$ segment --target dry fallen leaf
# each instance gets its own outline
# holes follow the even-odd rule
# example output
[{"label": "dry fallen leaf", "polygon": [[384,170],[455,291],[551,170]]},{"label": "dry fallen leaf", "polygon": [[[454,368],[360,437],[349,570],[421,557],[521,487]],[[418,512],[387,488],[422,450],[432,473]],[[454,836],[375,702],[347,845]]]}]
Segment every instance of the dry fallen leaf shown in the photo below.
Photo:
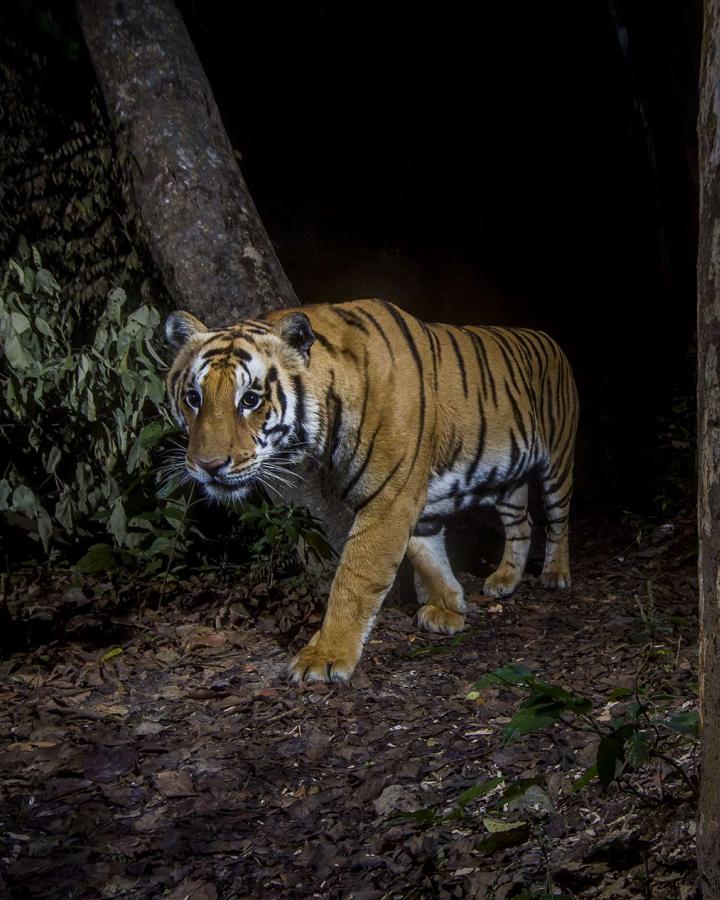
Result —
[{"label": "dry fallen leaf", "polygon": [[158,790],[161,795],[166,798],[177,798],[191,796],[195,794],[194,787],[189,773],[185,771],[161,771],[156,773],[155,778]]}]

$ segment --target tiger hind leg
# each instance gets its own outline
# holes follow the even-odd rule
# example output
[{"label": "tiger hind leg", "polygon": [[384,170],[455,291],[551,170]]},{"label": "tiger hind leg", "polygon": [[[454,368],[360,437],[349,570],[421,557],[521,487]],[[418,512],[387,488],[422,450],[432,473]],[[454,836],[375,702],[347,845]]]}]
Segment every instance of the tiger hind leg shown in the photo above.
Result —
[{"label": "tiger hind leg", "polygon": [[542,586],[548,588],[568,588],[571,584],[569,553],[569,510],[572,491],[572,469],[559,481],[549,476],[542,479],[541,483],[544,507],[547,519],[546,532],[546,547],[545,560],[540,578]]},{"label": "tiger hind leg", "polygon": [[414,569],[416,590],[420,607],[418,611],[418,623],[424,629],[435,633],[453,634],[463,629],[465,622],[464,614],[466,609],[463,590],[453,573],[446,553],[444,528],[436,534],[429,536],[412,536],[408,544],[407,555]]},{"label": "tiger hind leg", "polygon": [[523,575],[531,543],[532,523],[528,510],[528,484],[524,483],[515,489],[504,494],[495,504],[505,530],[505,545],[502,559],[496,571],[484,581],[484,594],[500,597],[505,597],[513,593]]}]

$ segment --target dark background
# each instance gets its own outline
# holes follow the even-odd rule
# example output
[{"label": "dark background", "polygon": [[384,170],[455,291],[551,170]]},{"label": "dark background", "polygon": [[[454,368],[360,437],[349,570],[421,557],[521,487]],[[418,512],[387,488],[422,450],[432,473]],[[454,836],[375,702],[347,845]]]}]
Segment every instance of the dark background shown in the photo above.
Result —
[{"label": "dark background", "polygon": [[280,12],[268,4],[238,5],[232,14],[222,2],[180,2],[234,145],[242,151],[245,177],[290,278],[303,302],[381,295],[430,320],[528,325],[546,330],[562,342],[576,370],[581,395],[580,502],[612,501],[625,506],[651,504],[659,486],[647,482],[649,453],[654,471],[673,461],[658,418],[669,415],[672,395],[692,395],[697,193],[695,124],[702,15],[699,1],[587,0],[552,4],[475,4],[471,13],[453,5],[423,13],[418,6],[395,11],[364,4],[350,8],[308,2]]},{"label": "dark background", "polygon": [[[562,343],[576,371],[581,400],[581,429],[578,462],[578,506],[661,512],[672,483],[684,482],[689,504],[694,473],[692,440],[677,443],[678,431],[693,430],[697,186],[695,126],[702,15],[700,0],[570,0],[553,4],[480,2],[470,10],[451,5],[431,9],[308,3],[286,6],[183,0],[179,4],[208,75],[255,202],[302,302],[383,296],[430,320],[527,325],[547,330]],[[27,2],[2,12],[17,41],[39,46],[51,59],[44,100],[82,120],[95,82],[69,2],[53,6],[54,26],[38,28],[37,3]]]}]

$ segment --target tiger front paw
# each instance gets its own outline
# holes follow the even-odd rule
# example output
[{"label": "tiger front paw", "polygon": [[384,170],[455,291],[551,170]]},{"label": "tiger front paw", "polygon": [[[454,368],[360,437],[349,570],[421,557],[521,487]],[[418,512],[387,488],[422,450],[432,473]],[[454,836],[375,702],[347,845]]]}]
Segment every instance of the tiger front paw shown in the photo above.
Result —
[{"label": "tiger front paw", "polygon": [[310,682],[348,682],[353,673],[361,656],[361,645],[355,646],[349,642],[328,644],[322,640],[321,635],[316,635],[307,646],[302,649],[289,664],[289,672],[293,683]]},{"label": "tiger front paw", "polygon": [[464,629],[465,619],[461,613],[429,603],[420,607],[418,611],[418,624],[424,629],[431,632],[452,635]]}]

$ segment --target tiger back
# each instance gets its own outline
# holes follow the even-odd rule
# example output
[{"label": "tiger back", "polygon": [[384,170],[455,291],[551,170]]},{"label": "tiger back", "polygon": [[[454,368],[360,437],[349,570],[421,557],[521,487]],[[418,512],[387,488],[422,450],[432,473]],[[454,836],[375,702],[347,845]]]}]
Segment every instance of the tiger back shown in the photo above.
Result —
[{"label": "tiger back", "polygon": [[521,579],[530,547],[531,523],[528,508],[528,480],[534,476],[539,482],[547,519],[545,561],[540,580],[549,589],[570,585],[568,529],[578,411],[577,394],[570,366],[557,344],[542,332],[523,329],[425,324],[384,300],[363,300],[285,310],[213,332],[188,313],[172,313],[165,328],[168,339],[178,352],[167,379],[173,413],[188,436],[187,470],[212,498],[242,500],[257,482],[276,488],[305,460],[311,459],[320,472],[322,490],[351,522],[330,592],[323,625],[289,665],[294,680],[348,680],[353,673],[376,616],[406,553],[413,567],[419,601],[418,624],[431,631],[453,634],[464,627],[465,607],[462,588],[452,572],[445,549],[445,525],[452,516],[473,505],[495,505],[504,526],[506,541],[501,563],[485,581],[485,592],[500,597],[511,594]]}]

